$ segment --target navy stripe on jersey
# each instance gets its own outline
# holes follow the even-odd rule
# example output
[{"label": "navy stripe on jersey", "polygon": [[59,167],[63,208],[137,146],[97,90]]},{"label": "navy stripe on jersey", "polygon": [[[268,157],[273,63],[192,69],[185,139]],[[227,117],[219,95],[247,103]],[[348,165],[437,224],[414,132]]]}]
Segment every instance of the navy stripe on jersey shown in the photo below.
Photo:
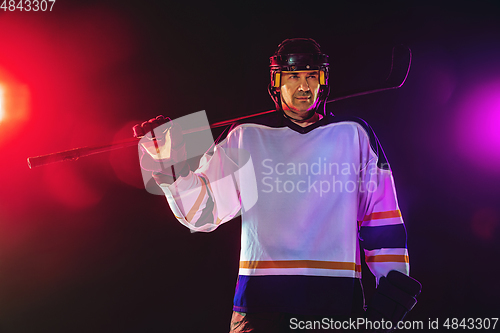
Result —
[{"label": "navy stripe on jersey", "polygon": [[397,225],[392,225],[369,227],[361,227],[360,229],[359,236],[361,241],[361,245],[364,249],[369,250],[379,249],[384,248],[406,248],[406,229],[404,224],[395,224]]},{"label": "navy stripe on jersey", "polygon": [[[239,275],[238,282],[234,299],[233,311],[244,312],[256,312],[277,311],[294,314],[315,315],[349,315],[363,307],[363,296],[359,279],[343,277],[301,276],[297,275],[277,276],[251,276]],[[356,296],[353,303],[353,294]]]}]

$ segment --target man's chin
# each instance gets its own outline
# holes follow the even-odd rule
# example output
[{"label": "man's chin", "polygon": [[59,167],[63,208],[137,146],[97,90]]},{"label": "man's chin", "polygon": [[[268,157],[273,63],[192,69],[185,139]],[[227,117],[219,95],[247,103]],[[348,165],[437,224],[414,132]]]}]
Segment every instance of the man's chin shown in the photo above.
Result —
[{"label": "man's chin", "polygon": [[314,111],[315,110],[310,109],[306,109],[306,110],[297,111],[293,112],[295,113],[295,118],[304,120],[309,118],[313,115]]},{"label": "man's chin", "polygon": [[310,112],[313,108],[313,107],[314,106],[309,104],[305,105],[301,104],[303,105],[294,105],[295,109],[295,112],[300,113],[306,113]]}]

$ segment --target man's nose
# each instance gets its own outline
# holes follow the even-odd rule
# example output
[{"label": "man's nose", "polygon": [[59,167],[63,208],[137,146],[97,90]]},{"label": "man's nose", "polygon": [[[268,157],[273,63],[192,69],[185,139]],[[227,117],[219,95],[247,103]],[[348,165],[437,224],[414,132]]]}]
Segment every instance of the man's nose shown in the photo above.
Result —
[{"label": "man's nose", "polygon": [[308,86],[307,78],[305,77],[303,77],[300,79],[299,90],[305,91],[309,91],[310,89],[309,84]]}]

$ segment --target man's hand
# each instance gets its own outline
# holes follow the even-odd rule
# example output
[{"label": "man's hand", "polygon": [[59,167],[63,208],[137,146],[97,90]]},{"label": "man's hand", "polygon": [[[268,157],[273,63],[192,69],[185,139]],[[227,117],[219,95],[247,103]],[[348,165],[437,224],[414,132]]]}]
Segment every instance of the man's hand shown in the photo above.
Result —
[{"label": "man's hand", "polygon": [[179,125],[170,122],[159,126],[154,130],[154,134],[148,133],[141,141],[141,145],[150,156],[155,160],[171,160],[174,164],[180,161],[180,159],[185,158],[184,149],[184,142],[181,129]]},{"label": "man's hand", "polygon": [[143,154],[141,158],[141,167],[145,170],[165,174],[171,176],[175,175],[172,169],[172,165],[176,165],[177,177],[182,169],[182,175],[185,175],[186,157],[185,143],[183,139],[182,131],[181,127],[177,123],[173,123],[170,119],[162,116],[159,116],[150,120],[137,125],[133,127],[135,137],[141,137],[140,143]]}]

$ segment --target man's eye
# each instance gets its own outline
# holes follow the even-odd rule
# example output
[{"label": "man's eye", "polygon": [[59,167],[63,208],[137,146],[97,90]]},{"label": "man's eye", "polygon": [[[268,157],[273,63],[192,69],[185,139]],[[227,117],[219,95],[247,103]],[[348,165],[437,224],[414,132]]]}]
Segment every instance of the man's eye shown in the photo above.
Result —
[{"label": "man's eye", "polygon": [[290,78],[298,78],[298,75],[291,75]]},{"label": "man's eye", "polygon": [[309,78],[315,78],[318,76],[314,75],[310,75],[310,76],[307,77]]}]

